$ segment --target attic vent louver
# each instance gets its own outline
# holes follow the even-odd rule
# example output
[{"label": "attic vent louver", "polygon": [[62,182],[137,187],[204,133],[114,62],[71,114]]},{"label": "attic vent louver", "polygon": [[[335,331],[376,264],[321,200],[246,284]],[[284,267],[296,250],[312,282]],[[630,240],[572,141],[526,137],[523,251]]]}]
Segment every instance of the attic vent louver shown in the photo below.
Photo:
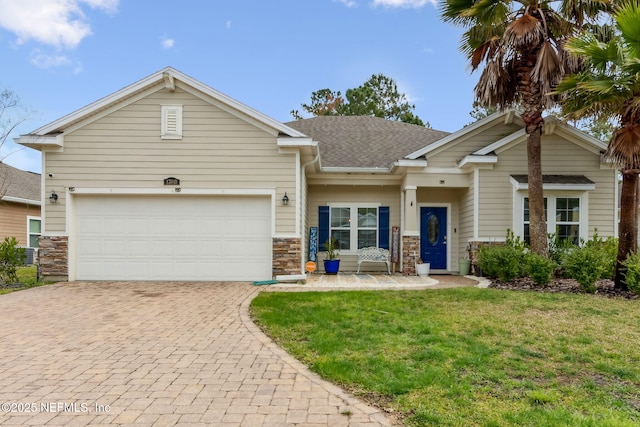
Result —
[{"label": "attic vent louver", "polygon": [[162,105],[161,111],[162,117],[162,122],[161,139],[182,139],[182,115],[183,105]]}]

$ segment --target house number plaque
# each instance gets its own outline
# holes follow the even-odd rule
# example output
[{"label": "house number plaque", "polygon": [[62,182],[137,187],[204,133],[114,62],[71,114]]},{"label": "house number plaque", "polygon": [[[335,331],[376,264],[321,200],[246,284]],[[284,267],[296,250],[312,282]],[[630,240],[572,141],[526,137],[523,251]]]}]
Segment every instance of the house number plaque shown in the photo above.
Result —
[{"label": "house number plaque", "polygon": [[180,185],[180,180],[177,178],[174,177],[164,178],[164,185]]}]

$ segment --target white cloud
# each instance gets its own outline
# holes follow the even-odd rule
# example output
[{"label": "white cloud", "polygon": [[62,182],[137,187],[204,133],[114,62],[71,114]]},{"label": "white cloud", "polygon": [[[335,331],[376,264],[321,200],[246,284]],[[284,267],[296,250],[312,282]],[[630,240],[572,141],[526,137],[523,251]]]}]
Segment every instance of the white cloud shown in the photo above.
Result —
[{"label": "white cloud", "polygon": [[430,4],[437,6],[437,0],[373,0],[372,5],[375,6],[380,6],[394,8],[394,7],[413,8],[420,8]]},{"label": "white cloud", "polygon": [[71,65],[71,61],[67,57],[63,55],[49,55],[36,50],[32,54],[31,62],[39,68],[46,69],[55,67],[66,66]]},{"label": "white cloud", "polygon": [[337,0],[339,2],[350,8],[357,7],[357,2],[353,0]]},{"label": "white cloud", "polygon": [[232,21],[231,20],[227,20],[226,23],[226,29],[230,29],[232,25]]},{"label": "white cloud", "polygon": [[0,0],[0,26],[16,34],[18,44],[23,44],[30,40],[34,40],[42,44],[54,46],[58,48],[73,49],[87,36],[91,34],[91,28],[81,6],[99,9],[110,14],[116,11],[119,0]]},{"label": "white cloud", "polygon": [[161,40],[161,46],[165,49],[171,49],[175,44],[175,40],[171,38],[166,37],[162,37]]}]

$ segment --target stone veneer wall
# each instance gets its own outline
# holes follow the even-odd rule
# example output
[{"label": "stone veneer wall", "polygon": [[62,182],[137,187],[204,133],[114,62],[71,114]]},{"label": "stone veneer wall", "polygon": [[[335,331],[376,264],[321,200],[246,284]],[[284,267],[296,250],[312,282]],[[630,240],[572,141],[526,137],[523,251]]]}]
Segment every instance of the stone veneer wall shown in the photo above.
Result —
[{"label": "stone veneer wall", "polygon": [[301,274],[301,238],[273,238],[273,267],[272,271],[274,276],[281,275],[297,275]]},{"label": "stone veneer wall", "polygon": [[479,251],[482,246],[497,246],[504,245],[504,242],[488,241],[473,241],[469,243],[469,258],[471,262],[471,273],[477,276],[481,276],[482,275],[478,265],[478,257]]},{"label": "stone veneer wall", "polygon": [[38,266],[40,274],[46,281],[64,281],[68,280],[68,236],[41,236],[39,240],[38,261]]},{"label": "stone veneer wall", "polygon": [[402,236],[402,273],[406,275],[416,275],[414,251],[418,255],[420,252],[420,236]]}]

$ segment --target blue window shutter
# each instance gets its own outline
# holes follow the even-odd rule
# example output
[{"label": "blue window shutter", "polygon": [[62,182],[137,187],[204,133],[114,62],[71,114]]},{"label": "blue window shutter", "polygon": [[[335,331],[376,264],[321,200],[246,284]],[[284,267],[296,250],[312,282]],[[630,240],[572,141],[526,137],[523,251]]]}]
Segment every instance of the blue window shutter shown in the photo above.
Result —
[{"label": "blue window shutter", "polygon": [[330,206],[319,206],[318,211],[318,251],[325,251],[325,242],[328,240],[330,231],[330,224],[329,220],[330,212]]},{"label": "blue window shutter", "polygon": [[390,249],[390,221],[389,217],[390,207],[378,207],[378,242],[380,248]]}]

